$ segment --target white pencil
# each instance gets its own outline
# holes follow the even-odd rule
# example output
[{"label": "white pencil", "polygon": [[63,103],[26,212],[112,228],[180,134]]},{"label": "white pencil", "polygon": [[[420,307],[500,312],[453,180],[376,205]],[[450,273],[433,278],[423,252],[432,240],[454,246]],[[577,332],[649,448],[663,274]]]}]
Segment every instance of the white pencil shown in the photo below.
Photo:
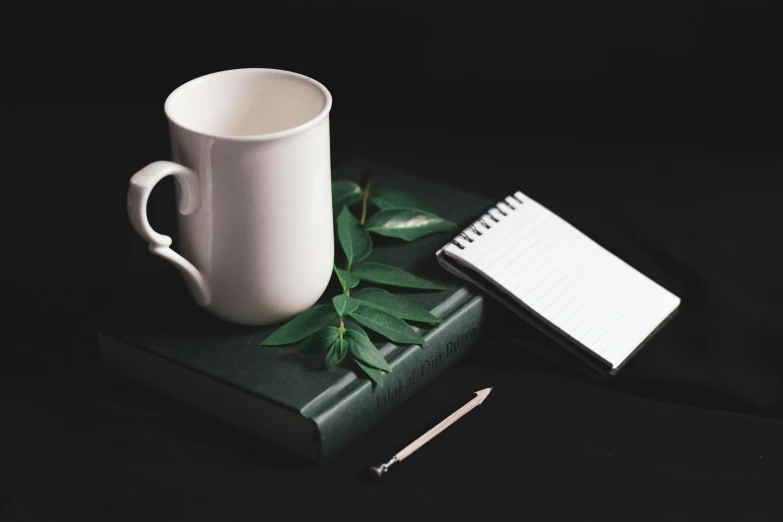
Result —
[{"label": "white pencil", "polygon": [[370,467],[373,478],[380,479],[390,466],[405,459],[416,451],[474,408],[482,403],[491,392],[492,388],[488,388],[475,392],[476,396],[471,400],[413,442],[400,451],[387,462],[377,467]]}]

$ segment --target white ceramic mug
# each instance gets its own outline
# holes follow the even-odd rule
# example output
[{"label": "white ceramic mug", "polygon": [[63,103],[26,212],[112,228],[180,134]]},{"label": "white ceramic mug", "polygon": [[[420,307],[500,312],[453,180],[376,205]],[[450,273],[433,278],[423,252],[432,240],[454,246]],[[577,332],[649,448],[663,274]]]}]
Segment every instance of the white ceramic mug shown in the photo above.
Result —
[{"label": "white ceramic mug", "polygon": [[[319,82],[296,73],[271,69],[241,69],[213,73],[191,81],[174,90],[164,103],[169,125],[173,162],[161,161],[148,165],[131,177],[128,195],[128,212],[133,227],[149,244],[150,251],[172,263],[184,277],[195,301],[222,319],[246,325],[261,325],[277,323],[309,308],[321,296],[330,279],[334,259],[329,132],[330,93]],[[171,238],[153,231],[146,216],[146,203],[155,183],[170,174],[176,178],[181,255],[170,248]]]}]

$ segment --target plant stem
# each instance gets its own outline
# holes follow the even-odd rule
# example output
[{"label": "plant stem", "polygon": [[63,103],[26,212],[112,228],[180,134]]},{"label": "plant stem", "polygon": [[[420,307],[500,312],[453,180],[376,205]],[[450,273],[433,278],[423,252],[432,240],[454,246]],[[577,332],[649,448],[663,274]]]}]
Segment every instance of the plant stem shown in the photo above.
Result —
[{"label": "plant stem", "polygon": [[[348,262],[346,267],[346,271],[350,272],[352,266],[351,262]],[[349,296],[350,296],[350,290],[349,288],[345,288],[344,291],[344,295]]]},{"label": "plant stem", "polygon": [[365,225],[367,214],[367,201],[369,197],[371,184],[372,182],[371,178],[368,175],[366,184],[364,188],[362,200],[362,211],[360,223],[361,225]]}]

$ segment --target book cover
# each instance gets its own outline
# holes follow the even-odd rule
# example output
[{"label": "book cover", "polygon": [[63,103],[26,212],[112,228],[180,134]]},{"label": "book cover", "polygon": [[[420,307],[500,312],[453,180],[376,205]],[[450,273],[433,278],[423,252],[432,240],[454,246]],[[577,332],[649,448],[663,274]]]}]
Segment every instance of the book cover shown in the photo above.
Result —
[{"label": "book cover", "polygon": [[[440,324],[415,328],[428,344],[424,346],[397,345],[372,336],[393,371],[385,376],[383,387],[373,383],[349,361],[325,371],[321,369],[322,357],[297,354],[298,345],[273,347],[257,345],[278,327],[243,327],[220,321],[195,305],[178,281],[153,290],[139,302],[127,301],[106,304],[99,332],[101,355],[107,366],[163,393],[319,461],[327,461],[353,440],[411,397],[428,382],[463,357],[478,339],[484,316],[485,299],[465,283],[439,267],[434,253],[454,234],[446,231],[410,243],[373,235],[374,248],[369,260],[396,266],[446,287],[439,291],[414,291],[386,288],[423,307],[444,321]],[[370,168],[375,186],[399,189],[411,194],[438,214],[464,227],[491,203],[489,199],[357,158],[333,169],[332,179],[357,179]],[[325,303],[341,290],[331,286],[324,295]]]}]

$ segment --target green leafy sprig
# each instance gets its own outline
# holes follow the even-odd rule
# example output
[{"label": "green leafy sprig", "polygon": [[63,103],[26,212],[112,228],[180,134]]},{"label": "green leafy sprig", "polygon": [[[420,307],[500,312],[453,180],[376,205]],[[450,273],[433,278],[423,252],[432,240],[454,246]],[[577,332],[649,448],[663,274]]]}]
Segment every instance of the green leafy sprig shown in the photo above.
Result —
[{"label": "green leafy sprig", "polygon": [[[299,349],[300,354],[317,354],[325,352],[324,365],[326,369],[341,363],[349,353],[356,365],[378,384],[383,385],[383,372],[390,372],[391,368],[363,328],[370,329],[396,343],[426,345],[425,341],[406,321],[433,324],[442,322],[427,310],[382,288],[367,287],[351,293],[360,283],[373,283],[386,286],[425,290],[442,290],[441,286],[389,265],[366,261],[372,250],[371,233],[408,241],[412,241],[433,233],[454,230],[455,224],[438,216],[412,196],[393,189],[372,189],[372,180],[367,171],[362,186],[352,181],[344,180],[332,182],[332,198],[338,240],[346,258],[346,268],[334,267],[334,273],[344,292],[334,297],[331,304],[317,305],[298,315],[267,337],[260,345],[274,346],[289,344],[304,340]],[[351,212],[350,207],[361,202],[361,213],[359,219]],[[371,216],[367,216],[370,204],[379,210]]]}]

